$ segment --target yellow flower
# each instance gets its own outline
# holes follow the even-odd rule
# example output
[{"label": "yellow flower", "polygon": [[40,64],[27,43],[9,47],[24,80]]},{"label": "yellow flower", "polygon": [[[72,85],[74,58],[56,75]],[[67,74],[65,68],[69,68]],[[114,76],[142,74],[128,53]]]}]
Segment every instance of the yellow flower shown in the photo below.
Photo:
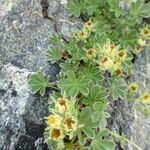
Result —
[{"label": "yellow flower", "polygon": [[56,115],[51,115],[47,117],[47,119],[46,123],[48,127],[54,128],[58,128],[58,130],[61,126],[61,124],[62,118],[60,116],[55,114]]},{"label": "yellow flower", "polygon": [[122,71],[120,69],[116,69],[118,70],[115,70],[114,75],[118,77],[120,77],[122,75]]},{"label": "yellow flower", "polygon": [[69,100],[64,98],[58,98],[55,104],[56,107],[60,113],[64,113],[66,111],[71,107],[69,106],[70,104]]},{"label": "yellow flower", "polygon": [[82,40],[87,38],[88,36],[87,32],[85,31],[80,31],[76,34],[77,38],[78,39]]},{"label": "yellow flower", "polygon": [[63,123],[63,125],[65,129],[66,132],[75,131],[77,128],[77,121],[73,116],[70,116],[66,117]]},{"label": "yellow flower", "polygon": [[139,42],[137,43],[141,46],[145,46],[146,44],[146,40],[145,39],[140,37],[137,42]]},{"label": "yellow flower", "polygon": [[118,50],[118,55],[117,55],[119,59],[119,60],[124,61],[127,55],[126,51],[124,50],[120,50],[119,52]]},{"label": "yellow flower", "polygon": [[114,61],[111,69],[112,69],[113,72],[119,69],[120,71],[121,64],[122,63],[118,61]]},{"label": "yellow flower", "polygon": [[110,40],[107,40],[107,41],[104,45],[102,49],[103,54],[107,56],[108,57],[114,58],[115,57],[117,52],[119,48],[119,46],[117,46],[113,44],[112,44]]},{"label": "yellow flower", "polygon": [[96,51],[95,50],[91,48],[92,49],[87,50],[86,55],[89,59],[92,59],[96,57]]},{"label": "yellow flower", "polygon": [[144,28],[140,31],[142,32],[140,33],[143,38],[146,38],[150,36],[150,30],[148,28]]},{"label": "yellow flower", "polygon": [[116,55],[118,47],[113,44],[109,44],[111,45],[106,46],[106,52],[105,50],[106,55],[112,58],[114,58]]},{"label": "yellow flower", "polygon": [[146,93],[143,93],[140,98],[140,101],[145,104],[149,104],[150,102],[150,94]]},{"label": "yellow flower", "polygon": [[86,29],[90,31],[90,29],[91,31],[94,25],[92,21],[90,20],[86,22],[84,26],[85,26]]},{"label": "yellow flower", "polygon": [[59,140],[63,139],[64,137],[63,133],[61,129],[53,128],[52,128],[49,133],[51,139],[58,141]]},{"label": "yellow flower", "polygon": [[134,50],[135,53],[138,54],[142,51],[142,48],[138,47],[137,46]]},{"label": "yellow flower", "polygon": [[139,88],[138,84],[134,83],[131,83],[129,86],[129,90],[133,92],[136,92]]},{"label": "yellow flower", "polygon": [[112,59],[108,57],[109,58],[105,57],[103,58],[99,61],[99,65],[100,65],[102,69],[107,70],[107,69],[111,69],[111,68],[113,65],[113,60]]}]

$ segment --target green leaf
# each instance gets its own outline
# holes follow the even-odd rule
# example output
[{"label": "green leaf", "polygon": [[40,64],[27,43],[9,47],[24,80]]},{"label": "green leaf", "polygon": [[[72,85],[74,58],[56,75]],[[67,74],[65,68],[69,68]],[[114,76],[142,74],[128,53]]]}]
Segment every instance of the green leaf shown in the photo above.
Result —
[{"label": "green leaf", "polygon": [[103,130],[97,134],[93,140],[90,146],[90,150],[99,150],[97,149],[102,150],[114,150],[115,148],[115,144],[112,142],[108,140],[104,139],[101,139],[105,136],[109,134],[108,133],[106,130]]},{"label": "green leaf", "polygon": [[113,100],[117,100],[118,98],[125,99],[126,98],[126,94],[127,90],[126,87],[126,83],[124,79],[123,78],[117,79],[119,78],[113,78],[109,79],[109,87],[110,93],[112,93]]},{"label": "green leaf", "polygon": [[78,68],[79,63],[74,64],[76,63],[71,63],[71,62],[67,60],[63,63],[59,63],[61,64],[59,65],[61,68],[61,74],[62,72],[65,76],[66,75],[68,71],[76,72]]},{"label": "green leaf", "polygon": [[80,119],[79,117],[80,122],[84,123],[85,122],[87,121],[87,118],[90,118],[92,113],[92,111],[90,107],[86,107],[81,111],[80,115]]},{"label": "green leaf", "polygon": [[86,127],[85,128],[84,126],[83,131],[89,138],[93,139],[95,137],[95,133],[93,129]]},{"label": "green leaf", "polygon": [[99,6],[99,1],[100,1],[102,0],[97,1],[99,0],[86,0],[84,4],[85,7],[83,8],[86,10],[83,10],[87,12],[87,14],[91,15],[96,13],[99,8],[100,4]]},{"label": "green leaf", "polygon": [[78,139],[80,144],[83,145],[85,144],[85,139],[83,133],[82,135],[82,131],[78,131]]},{"label": "green leaf", "polygon": [[141,23],[143,18],[147,18],[150,17],[150,3],[145,4],[144,1],[138,0],[137,1],[136,3],[132,3],[131,8],[129,10],[129,15],[133,18],[134,18],[137,23]]},{"label": "green leaf", "polygon": [[67,76],[67,78],[63,78],[59,81],[58,85],[61,89],[63,93],[64,93],[68,96],[72,97],[76,97],[79,92],[80,92],[84,95],[87,95],[89,91],[88,90],[87,85],[88,83],[86,79],[82,76],[81,76],[77,78],[76,78],[75,74],[71,71],[68,71]]},{"label": "green leaf", "polygon": [[70,16],[74,15],[75,17],[79,17],[82,11],[83,5],[82,7],[82,2],[80,2],[80,3],[75,0],[76,1],[70,1],[68,4],[68,8],[69,14]]},{"label": "green leaf", "polygon": [[86,78],[92,82],[95,83],[99,81],[102,81],[103,79],[103,77],[100,73],[100,69],[97,67],[93,65],[95,64],[92,63],[88,64],[87,64],[86,68],[85,66],[80,68],[79,74],[86,76],[84,77]]},{"label": "green leaf", "polygon": [[49,81],[47,80],[50,80],[46,77],[45,76],[42,72],[37,72],[36,74],[32,75],[28,82],[28,84],[30,88],[32,93],[34,94],[38,92],[40,92],[40,95],[43,96],[44,96],[46,88],[47,86],[48,88]]},{"label": "green leaf", "polygon": [[106,129],[104,129],[100,131],[97,136],[100,138],[102,138],[109,135],[109,131]]},{"label": "green leaf", "polygon": [[57,35],[53,35],[50,39],[51,44],[55,45],[60,43],[60,37]]},{"label": "green leaf", "polygon": [[99,101],[100,102],[95,102],[93,106],[92,121],[95,122],[99,121],[99,127],[103,128],[102,129],[106,127],[107,123],[106,117],[107,118],[109,118],[110,117],[108,113],[105,112],[105,111],[107,108],[108,103],[107,102],[103,102]]},{"label": "green leaf", "polygon": [[88,105],[93,106],[94,103],[98,101],[102,101],[106,100],[106,99],[108,96],[108,94],[105,89],[99,86],[100,85],[96,85],[94,86],[90,86],[89,93],[89,94],[86,100],[85,98],[83,101],[84,104]]},{"label": "green leaf", "polygon": [[100,141],[99,145],[101,149],[102,150],[114,150],[115,148],[115,144],[113,142],[106,140],[101,140],[101,143]]},{"label": "green leaf", "polygon": [[128,32],[123,32],[123,34],[121,38],[120,39],[120,44],[122,41],[122,43],[124,47],[128,47],[129,46],[134,47],[136,43],[138,37],[136,32],[135,31],[132,31]]},{"label": "green leaf", "polygon": [[121,15],[121,9],[119,5],[119,1],[117,0],[108,0],[108,2],[110,6],[110,11],[115,13],[115,16],[118,17]]},{"label": "green leaf", "polygon": [[92,115],[92,111],[90,107],[85,107],[81,112],[79,116],[79,123],[83,125],[84,125],[82,129],[85,127],[93,128],[98,127],[98,122],[92,122],[92,117],[91,119]]},{"label": "green leaf", "polygon": [[79,116],[79,124],[83,126],[80,128],[82,132],[83,131],[89,138],[94,138],[95,137],[95,133],[93,129],[93,128],[98,127],[98,124],[97,123],[93,123],[91,117],[92,111],[90,107],[87,107],[83,108]]},{"label": "green leaf", "polygon": [[61,53],[60,46],[54,46],[52,45],[50,49],[48,51],[48,61],[52,61],[50,62],[54,63],[60,60],[62,56],[61,57]]}]

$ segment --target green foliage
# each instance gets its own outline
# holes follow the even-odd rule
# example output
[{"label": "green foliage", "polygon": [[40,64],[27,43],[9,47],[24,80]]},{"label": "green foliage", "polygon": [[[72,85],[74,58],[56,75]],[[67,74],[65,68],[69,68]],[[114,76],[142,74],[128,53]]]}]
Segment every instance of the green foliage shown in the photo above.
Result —
[{"label": "green foliage", "polygon": [[106,117],[107,118],[111,117],[110,116],[105,110],[107,109],[108,103],[99,101],[100,102],[95,102],[93,106],[92,121],[95,122],[99,121],[99,127],[103,129],[104,128],[106,127],[107,123]]},{"label": "green foliage", "polygon": [[51,49],[49,49],[48,54],[48,61],[52,61],[50,62],[54,63],[60,60],[61,58],[61,52],[60,47],[56,46],[51,46]]},{"label": "green foliage", "polygon": [[150,17],[150,3],[146,4],[143,2],[145,1],[137,0],[137,2],[132,4],[130,10],[129,9],[129,14],[137,23],[141,23],[142,22],[142,18],[146,18]]},{"label": "green foliage", "polygon": [[92,138],[92,140],[95,136],[95,130],[94,132],[93,128],[98,126],[98,123],[97,122],[93,122],[92,119],[92,111],[90,107],[85,107],[81,112],[80,116],[79,117],[79,124],[83,125],[82,126],[80,129],[81,131],[79,132],[83,131],[84,134],[90,138]]},{"label": "green foliage", "polygon": [[115,0],[108,0],[108,2],[110,6],[110,11],[115,13],[115,16],[118,17],[121,15],[121,9],[119,5],[119,0],[113,1]]},{"label": "green foliage", "polygon": [[[84,25],[82,29],[76,32],[67,42],[63,40],[58,36],[54,35],[50,38],[51,45],[48,51],[48,60],[52,63],[59,62],[60,70],[56,84],[49,83],[48,79],[42,72],[32,75],[28,83],[33,94],[39,92],[42,97],[45,93],[46,88],[50,87],[56,90],[49,98],[49,106],[51,114],[46,118],[45,141],[49,147],[49,149],[56,150],[71,150],[75,149],[82,150],[115,150],[115,143],[109,140],[108,135],[114,137],[122,143],[128,142],[134,145],[139,150],[140,148],[128,140],[121,136],[113,133],[106,129],[108,120],[110,116],[108,112],[109,105],[111,101],[129,99],[133,101],[136,96],[135,92],[129,90],[134,90],[134,87],[128,87],[126,80],[134,70],[132,63],[134,57],[133,53],[139,54],[146,42],[149,38],[150,32],[149,26],[145,22],[142,24],[144,18],[148,18],[150,15],[150,3],[144,3],[144,1],[112,0],[69,0],[68,7],[68,11],[71,16],[80,17],[84,18],[85,20],[89,19]],[[146,95],[142,96],[135,102],[140,103],[140,107],[147,117],[150,113],[142,103],[149,103],[150,97],[147,93]]]},{"label": "green foliage", "polygon": [[114,150],[115,148],[115,144],[112,142],[106,139],[104,139],[102,138],[109,134],[110,133],[106,130],[103,130],[97,134],[95,138],[92,142],[90,148],[90,150],[99,150],[97,149],[104,150]]},{"label": "green foliage", "polygon": [[77,3],[77,0],[73,1],[70,1],[68,5],[68,10],[71,16],[74,15],[75,17],[79,17],[82,11],[83,5],[81,4],[83,3],[78,1]]},{"label": "green foliage", "polygon": [[30,87],[33,94],[37,93],[38,91],[42,97],[43,96],[45,95],[45,91],[48,86],[49,88],[49,79],[40,71],[36,73],[37,74],[32,75],[28,82],[29,87]]},{"label": "green foliage", "polygon": [[118,100],[118,98],[125,99],[126,97],[126,92],[127,92],[126,88],[126,84],[125,80],[121,78],[119,79],[115,78],[111,78],[110,80],[109,78],[109,86],[110,88],[109,89],[112,95],[113,100]]},{"label": "green foliage", "polygon": [[96,83],[98,81],[102,81],[103,79],[103,77],[100,73],[100,71],[98,67],[94,66],[94,65],[92,62],[91,64],[87,64],[85,68],[85,66],[80,68],[79,73],[80,76],[85,76],[85,78],[89,80],[93,83]]},{"label": "green foliage", "polygon": [[68,70],[67,77],[68,78],[62,78],[59,82],[58,84],[61,90],[62,90],[62,94],[65,94],[66,96],[75,97],[77,96],[80,91],[83,95],[87,95],[89,91],[88,92],[87,81],[85,78],[85,77],[82,76],[77,78],[75,74],[73,72],[69,71]]},{"label": "green foliage", "polygon": [[105,101],[108,96],[108,94],[105,89],[106,88],[103,88],[98,85],[93,85],[95,86],[90,86],[89,90],[89,94],[88,95],[83,101],[83,103],[90,106],[94,104],[96,102],[103,101],[101,102]]}]

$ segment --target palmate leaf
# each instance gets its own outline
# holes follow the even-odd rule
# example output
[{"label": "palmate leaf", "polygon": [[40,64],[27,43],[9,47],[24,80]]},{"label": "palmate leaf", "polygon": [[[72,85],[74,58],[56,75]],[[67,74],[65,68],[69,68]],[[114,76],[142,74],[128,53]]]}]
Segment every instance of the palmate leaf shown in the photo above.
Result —
[{"label": "palmate leaf", "polygon": [[115,13],[115,16],[118,17],[121,15],[121,9],[119,5],[119,0],[107,0],[110,6],[110,11]]},{"label": "palmate leaf", "polygon": [[61,51],[60,46],[56,45],[58,46],[54,46],[52,45],[48,51],[48,61],[51,61],[49,62],[54,63],[60,60],[62,56],[61,53]]},{"label": "palmate leaf", "polygon": [[55,45],[60,43],[60,39],[61,40],[59,36],[57,35],[53,35],[50,39],[51,44]]},{"label": "palmate leaf", "polygon": [[62,63],[61,62],[59,66],[61,67],[61,74],[62,72],[65,76],[66,75],[68,71],[76,72],[78,68],[79,63],[71,63],[70,61],[66,60],[66,61]]},{"label": "palmate leaf", "polygon": [[92,15],[95,13],[96,13],[97,9],[98,11],[99,5],[99,1],[101,0],[97,1],[99,0],[85,0],[84,6],[86,6],[84,8],[87,13],[87,14]]},{"label": "palmate leaf", "polygon": [[114,150],[115,148],[115,144],[112,142],[108,140],[97,140],[99,141],[94,141],[90,147],[90,150]]},{"label": "palmate leaf", "polygon": [[92,128],[86,127],[85,127],[81,130],[90,138],[94,138],[95,136],[95,132]]},{"label": "palmate leaf", "polygon": [[[98,127],[98,122],[92,122],[92,117],[91,119],[92,113],[92,109],[89,107],[85,107],[81,112],[79,116],[79,124],[83,125],[82,129],[81,127],[80,130],[84,132],[84,134],[90,138],[94,138],[95,136],[95,130],[94,132],[93,128]],[[82,138],[81,135],[80,133],[80,138]]]},{"label": "palmate leaf", "polygon": [[77,0],[73,1],[71,0],[68,5],[68,9],[69,13],[70,16],[74,15],[75,17],[79,17],[83,9],[83,4],[81,0],[80,2]]},{"label": "palmate leaf", "polygon": [[102,81],[103,79],[103,77],[100,73],[100,69],[97,67],[93,65],[95,64],[91,63],[89,64],[87,64],[87,66],[80,69],[80,70],[79,74],[83,75],[89,80],[94,83],[99,82],[97,81]]},{"label": "palmate leaf", "polygon": [[90,86],[89,93],[87,97],[87,99],[86,97],[83,101],[84,104],[91,106],[93,106],[94,103],[98,101],[102,101],[102,102],[106,100],[108,96],[108,94],[104,88],[103,86],[103,88],[98,85],[94,85],[96,86]]},{"label": "palmate leaf", "polygon": [[115,149],[115,145],[112,141],[104,139],[102,138],[108,135],[109,134],[108,130],[103,130],[97,134],[93,140],[90,146],[90,150],[114,150]]},{"label": "palmate leaf", "polygon": [[129,15],[133,18],[134,18],[137,23],[141,23],[143,18],[147,18],[150,17],[150,3],[145,4],[144,1],[140,0],[136,0],[138,1],[136,3],[132,3],[131,8],[129,10]]},{"label": "palmate leaf", "polygon": [[49,81],[48,77],[47,77],[40,71],[36,73],[37,74],[32,75],[28,82],[28,84],[30,88],[32,93],[34,94],[38,92],[39,92],[41,96],[44,96],[46,88],[47,86],[48,88]]},{"label": "palmate leaf", "polygon": [[122,43],[124,47],[130,46],[133,47],[135,46],[138,36],[136,32],[135,31],[131,31],[129,32],[123,32],[122,37],[120,39],[120,43]]},{"label": "palmate leaf", "polygon": [[72,71],[68,71],[67,76],[67,78],[63,78],[59,81],[58,85],[62,91],[62,93],[66,95],[66,96],[75,97],[77,96],[80,91],[83,95],[87,95],[89,91],[88,92],[88,88],[87,86],[88,82],[87,79],[86,79],[82,76],[81,76],[77,78],[73,72]]},{"label": "palmate leaf", "polygon": [[108,104],[105,100],[105,102],[99,101],[97,102],[95,102],[93,106],[92,121],[94,122],[98,122],[99,120],[99,125],[101,128],[105,128],[107,124],[107,120],[105,119],[109,118],[109,114],[106,112],[105,111],[107,108]]},{"label": "palmate leaf", "polygon": [[119,78],[113,78],[109,79],[109,88],[111,95],[112,93],[113,100],[118,100],[118,98],[125,99],[126,98],[126,94],[127,90],[126,87],[126,83],[124,79],[123,78],[117,79]]}]

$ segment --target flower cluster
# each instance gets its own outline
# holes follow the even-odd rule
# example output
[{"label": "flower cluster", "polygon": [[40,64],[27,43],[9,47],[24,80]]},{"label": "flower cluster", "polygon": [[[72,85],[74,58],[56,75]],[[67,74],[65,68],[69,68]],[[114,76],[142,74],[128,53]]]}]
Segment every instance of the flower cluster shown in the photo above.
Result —
[{"label": "flower cluster", "polygon": [[81,31],[77,32],[75,37],[77,41],[80,40],[84,40],[88,37],[92,30],[94,26],[94,25],[91,19],[85,23],[83,29]]},{"label": "flower cluster", "polygon": [[68,99],[64,98],[58,98],[55,103],[55,105],[54,109],[51,109],[52,114],[47,117],[46,118],[46,123],[47,127],[46,130],[47,136],[47,140],[62,141],[63,141],[66,136],[70,137],[69,138],[69,140],[71,140],[73,136],[73,134],[77,129],[77,119],[75,109],[72,103]]},{"label": "flower cluster", "polygon": [[[139,103],[144,104],[150,104],[150,94],[147,92],[145,92],[141,94],[138,99]],[[139,85],[137,83],[131,82],[133,83],[130,83],[128,87],[130,94],[134,94],[133,95],[137,93],[139,89]]]},{"label": "flower cluster", "polygon": [[107,41],[104,45],[100,50],[98,58],[98,63],[100,67],[102,70],[106,70],[112,73],[113,74],[117,75],[121,75],[122,73],[122,65],[125,60],[126,60],[127,54],[126,50],[120,49],[119,45],[112,44],[109,39],[108,41],[107,39]]},{"label": "flower cluster", "polygon": [[142,29],[141,30],[137,41],[138,45],[139,46],[135,47],[134,52],[137,54],[141,52],[142,51],[142,47],[145,46],[146,46],[146,41],[149,39],[150,35],[150,29],[147,27],[146,27]]}]

